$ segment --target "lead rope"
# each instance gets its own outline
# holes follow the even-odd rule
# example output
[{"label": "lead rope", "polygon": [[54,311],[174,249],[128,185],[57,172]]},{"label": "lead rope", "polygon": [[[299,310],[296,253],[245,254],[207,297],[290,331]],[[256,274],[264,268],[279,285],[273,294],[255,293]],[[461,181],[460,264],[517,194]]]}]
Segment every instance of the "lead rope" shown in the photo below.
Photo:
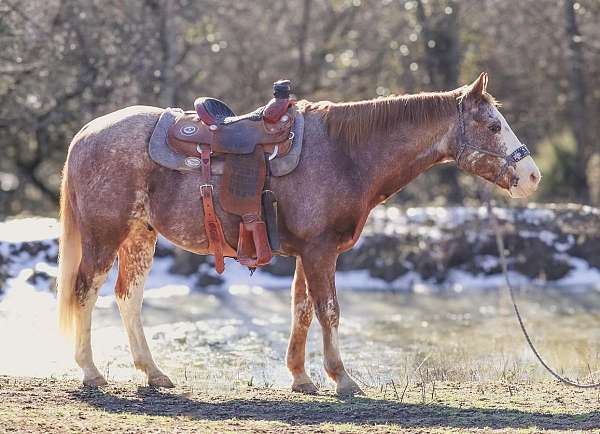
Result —
[{"label": "lead rope", "polygon": [[[578,388],[589,389],[600,387],[600,381],[595,383],[585,384],[580,384],[562,376],[551,367],[547,363],[541,356],[533,342],[524,324],[516,299],[515,290],[509,278],[507,261],[502,234],[500,230],[497,218],[493,210],[491,197],[492,189],[495,183],[489,186],[484,197],[491,226],[495,233],[496,245],[498,250],[502,270],[510,296],[514,311],[518,320],[521,330],[530,348],[540,363],[551,375],[564,384]],[[496,179],[497,182],[504,173],[507,167],[506,164]]]},{"label": "lead rope", "polygon": [[462,102],[459,100],[457,109],[458,113],[459,133],[458,143],[459,147],[455,160],[458,167],[460,168],[461,158],[466,148],[470,148],[478,152],[502,159],[506,162],[505,163],[493,181],[489,186],[485,192],[484,201],[486,205],[491,227],[495,233],[496,243],[499,254],[502,272],[506,282],[515,314],[519,323],[522,332],[530,348],[543,367],[553,376],[564,384],[578,388],[589,389],[600,387],[600,381],[588,384],[580,384],[562,376],[547,364],[538,351],[533,342],[526,328],[517,304],[514,287],[510,281],[504,243],[497,219],[492,206],[492,189],[497,182],[502,178],[510,166],[515,164],[522,159],[529,155],[529,151],[524,144],[509,155],[501,155],[491,151],[474,146],[470,144],[466,136],[466,132]]}]

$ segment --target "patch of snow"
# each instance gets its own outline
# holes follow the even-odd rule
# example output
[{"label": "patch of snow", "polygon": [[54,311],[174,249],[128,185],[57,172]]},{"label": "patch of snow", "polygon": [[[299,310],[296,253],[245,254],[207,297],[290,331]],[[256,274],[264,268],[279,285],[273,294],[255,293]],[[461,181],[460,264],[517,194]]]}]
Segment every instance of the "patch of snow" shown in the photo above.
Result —
[{"label": "patch of snow", "polygon": [[[503,274],[500,273],[491,275],[479,274],[481,275],[476,275],[460,270],[452,270],[450,273],[447,284],[456,292],[461,292],[465,290],[487,290],[500,288],[506,286],[506,282]],[[510,271],[509,274],[509,278],[512,284],[516,286],[528,285],[531,281],[525,276],[519,273]]]},{"label": "patch of snow", "polygon": [[558,235],[554,233],[547,230],[543,230],[539,232],[539,239],[543,242],[549,246],[552,246],[555,242],[558,236]]},{"label": "patch of snow", "polygon": [[520,218],[528,223],[536,225],[543,224],[544,222],[554,220],[556,217],[556,213],[552,210],[545,208],[529,207],[524,209],[520,210]]},{"label": "patch of snow", "polygon": [[55,239],[60,235],[60,226],[57,220],[52,218],[23,218],[4,222],[0,222],[0,241],[15,243],[18,242],[25,242]]},{"label": "patch of snow", "polygon": [[561,254],[563,255],[555,255],[560,259],[566,260],[572,268],[566,276],[553,283],[556,287],[591,287],[597,290],[600,290],[600,270],[590,266],[588,262],[583,259]]},{"label": "patch of snow", "polygon": [[[172,258],[168,257],[154,258],[153,264],[144,286],[144,298],[163,298],[185,294],[188,294],[194,286],[196,276],[185,276],[169,273],[168,270],[172,264]],[[107,277],[106,281],[99,290],[99,297],[96,306],[102,308],[110,308],[115,302],[114,289],[118,275],[118,267],[116,261]]]},{"label": "patch of snow", "polygon": [[375,279],[369,275],[368,270],[353,270],[351,271],[337,272],[335,278],[336,288],[341,289],[367,289],[365,290],[374,289],[386,289],[390,286],[386,282],[380,279]]},{"label": "patch of snow", "polygon": [[[33,272],[42,272],[52,277],[56,276],[56,265],[48,263],[48,258],[57,256],[57,238],[61,230],[56,219],[44,218],[27,218],[0,223],[0,254],[11,260],[4,266],[10,275],[31,276]],[[392,236],[400,234],[416,233],[425,240],[442,238],[447,231],[471,220],[487,218],[487,207],[429,207],[401,209],[396,207],[378,207],[373,210],[365,234],[382,233]],[[442,286],[459,292],[465,289],[504,286],[502,276],[472,275],[460,270],[451,271],[448,281],[441,285],[425,281],[416,273],[411,271],[392,282],[387,282],[370,276],[368,270],[356,270],[336,273],[337,288],[427,291]],[[173,261],[171,257],[156,257],[145,285],[145,298],[161,298],[187,294],[197,286],[197,275],[185,276],[168,273]],[[292,282],[292,276],[275,276],[263,270],[257,270],[252,277],[247,269],[234,260],[227,259],[221,287],[230,292],[239,290],[258,291],[263,288],[268,289],[290,288]],[[564,256],[574,269],[561,280],[552,283],[561,286],[576,285],[599,286],[600,272],[581,259]],[[556,213],[553,209],[532,206],[525,209],[494,208],[494,212],[500,219],[514,221],[515,217],[533,224],[540,224],[556,218]],[[525,238],[534,237],[564,253],[575,244],[575,238],[570,234],[565,242],[559,242],[557,234],[547,230],[536,231],[524,230],[519,233]],[[117,277],[117,270],[115,265],[100,290],[99,306],[110,307],[114,302],[113,290]],[[483,256],[476,259],[483,270],[491,270],[497,267],[498,259],[492,256]],[[32,255],[22,248],[22,242],[42,242],[40,251]],[[467,230],[467,237],[471,240],[485,236],[485,232],[478,230]],[[29,286],[45,292],[48,288],[48,281],[39,278],[39,283]],[[596,208],[575,206],[572,212],[597,213]],[[159,236],[158,247],[170,248],[170,242]],[[216,272],[207,264],[202,264],[202,270],[216,277]],[[364,233],[359,239],[359,246],[366,239]],[[526,278],[515,273],[515,278],[521,280]]]},{"label": "patch of snow", "polygon": [[43,292],[37,290],[34,286],[26,282],[32,270],[24,270],[14,278],[8,280],[5,294],[0,303],[0,347],[5,351],[10,352],[10,357],[0,357],[0,373],[7,375],[45,376],[55,372],[62,372],[69,367],[74,369],[74,363],[72,359],[72,348],[69,342],[61,338],[58,333],[55,295],[47,291]]},{"label": "patch of snow", "polygon": [[566,242],[562,243],[563,242],[556,242],[554,245],[555,249],[559,252],[565,252],[575,245],[575,239],[573,235],[570,233],[567,237]]},{"label": "patch of snow", "polygon": [[588,205],[583,205],[577,210],[582,214],[587,215],[592,214],[597,215],[599,212],[598,208],[592,207]]},{"label": "patch of snow", "polygon": [[529,238],[538,239],[545,243],[546,245],[550,246],[554,246],[555,241],[558,237],[558,235],[547,230],[536,231],[526,230],[521,230],[518,232],[520,237],[525,238]]},{"label": "patch of snow", "polygon": [[489,255],[481,255],[476,258],[477,265],[478,264],[484,271],[488,272],[493,269],[498,267],[499,265],[499,258],[495,256]]},{"label": "patch of snow", "polygon": [[[248,268],[243,266],[233,259],[229,258],[225,262],[226,272],[220,277],[225,280],[222,286],[229,288],[234,285],[246,285],[257,286],[269,289],[278,289],[291,287],[292,280],[292,276],[275,276],[261,269],[256,270],[251,277]],[[212,267],[207,267],[207,271],[213,275],[218,276]]]}]

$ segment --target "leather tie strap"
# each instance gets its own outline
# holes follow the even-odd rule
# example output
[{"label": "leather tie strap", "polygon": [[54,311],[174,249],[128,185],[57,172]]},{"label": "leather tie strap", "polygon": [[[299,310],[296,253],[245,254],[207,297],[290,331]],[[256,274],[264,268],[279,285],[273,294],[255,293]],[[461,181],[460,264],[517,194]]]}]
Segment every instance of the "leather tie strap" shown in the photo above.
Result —
[{"label": "leather tie strap", "polygon": [[211,182],[211,168],[210,164],[211,154],[211,150],[209,145],[199,145],[198,148],[200,150],[202,170],[201,174],[203,184],[201,186],[201,194],[204,212],[204,222],[209,244],[209,251],[215,256],[215,269],[221,275],[224,271],[224,257],[223,253],[224,235],[222,227],[214,209],[213,192],[213,186]]}]

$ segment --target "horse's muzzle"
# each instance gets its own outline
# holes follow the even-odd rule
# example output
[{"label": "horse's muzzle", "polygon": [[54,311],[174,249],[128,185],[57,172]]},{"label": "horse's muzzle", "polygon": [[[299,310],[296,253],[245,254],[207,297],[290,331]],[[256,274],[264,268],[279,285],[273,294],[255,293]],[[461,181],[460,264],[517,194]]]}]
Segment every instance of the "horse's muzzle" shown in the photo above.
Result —
[{"label": "horse's muzzle", "polygon": [[514,171],[517,181],[510,184],[509,192],[512,198],[524,198],[529,196],[534,193],[537,189],[541,180],[541,174],[539,169],[531,157],[528,156],[517,163],[516,168],[515,166]]}]

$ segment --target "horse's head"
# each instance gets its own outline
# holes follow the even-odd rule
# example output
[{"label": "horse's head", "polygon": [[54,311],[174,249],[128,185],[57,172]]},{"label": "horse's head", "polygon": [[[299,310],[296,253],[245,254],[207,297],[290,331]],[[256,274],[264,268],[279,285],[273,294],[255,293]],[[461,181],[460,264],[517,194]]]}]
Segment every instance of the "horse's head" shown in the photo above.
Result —
[{"label": "horse's head", "polygon": [[492,96],[486,92],[488,78],[486,73],[482,73],[476,81],[463,89],[458,104],[458,114],[457,137],[455,159],[459,168],[468,172],[482,177],[507,190],[512,197],[521,198],[527,197],[536,190],[541,178],[540,172],[525,145],[520,142],[498,109],[498,105]]}]

